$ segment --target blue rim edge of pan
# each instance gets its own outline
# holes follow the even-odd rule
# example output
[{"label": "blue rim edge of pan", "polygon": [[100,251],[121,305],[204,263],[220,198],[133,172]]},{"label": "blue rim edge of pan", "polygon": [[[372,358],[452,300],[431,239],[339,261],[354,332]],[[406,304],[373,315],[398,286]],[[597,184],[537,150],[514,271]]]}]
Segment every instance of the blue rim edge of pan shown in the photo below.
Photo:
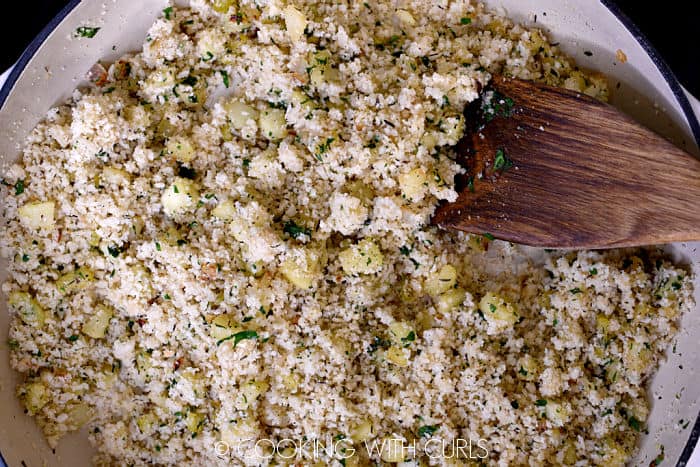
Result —
[{"label": "blue rim edge of pan", "polygon": [[[656,49],[636,25],[612,0],[600,0],[603,5],[616,17],[635,38],[652,60],[667,82],[680,106],[689,125],[696,143],[700,148],[700,123],[679,81],[669,66]],[[60,11],[29,45],[23,53],[0,91],[0,108],[2,107],[18,79],[38,50],[50,35],[75,7],[79,5],[81,0],[71,0],[69,4]],[[677,463],[677,467],[686,466],[700,438],[700,414],[698,414],[689,438]],[[0,451],[0,463],[7,465],[3,457]]]}]

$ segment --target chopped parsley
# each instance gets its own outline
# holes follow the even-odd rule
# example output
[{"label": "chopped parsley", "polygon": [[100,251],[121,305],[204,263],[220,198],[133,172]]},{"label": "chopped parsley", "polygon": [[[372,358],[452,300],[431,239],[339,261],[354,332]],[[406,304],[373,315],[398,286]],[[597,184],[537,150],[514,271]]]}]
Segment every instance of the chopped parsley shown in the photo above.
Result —
[{"label": "chopped parsley", "polygon": [[405,344],[407,345],[408,344],[415,341],[416,335],[414,331],[410,331],[408,335],[404,337],[401,338],[401,341]]},{"label": "chopped parsley", "polygon": [[642,425],[640,421],[640,420],[633,416],[630,416],[628,420],[629,426],[634,430],[638,432],[642,431]]},{"label": "chopped parsley", "polygon": [[301,236],[304,235],[311,237],[311,230],[307,228],[298,225],[292,220],[285,222],[283,231],[292,237],[292,238],[297,239]]},{"label": "chopped parsley", "polygon": [[221,74],[225,87],[228,88],[230,87],[230,78],[228,72],[225,70],[219,70],[220,75]]},{"label": "chopped parsley", "polygon": [[598,272],[597,268],[594,267],[589,270],[589,274],[592,276],[596,276],[598,273]]},{"label": "chopped parsley", "polygon": [[[484,118],[487,124],[488,123],[497,117],[502,117],[506,118],[511,116],[513,112],[514,102],[511,98],[505,96],[495,91],[489,101],[485,100],[482,103],[482,109]],[[478,71],[484,71],[483,70],[476,70]]]},{"label": "chopped parsley", "polygon": [[77,335],[72,335],[67,339],[71,342],[76,342],[79,338],[79,336]]},{"label": "chopped parsley", "polygon": [[15,190],[15,195],[20,195],[25,192],[25,187],[24,180],[18,180],[15,184],[14,186]]},{"label": "chopped parsley", "polygon": [[331,144],[335,141],[335,138],[327,138],[325,142],[321,144],[318,145],[316,155],[315,153],[316,158],[320,161],[323,161],[322,156],[323,154],[327,153],[330,149]]},{"label": "chopped parsley", "polygon": [[161,246],[159,242],[155,242],[155,247],[157,251],[161,251],[162,250]]},{"label": "chopped parsley", "polygon": [[465,25],[471,24],[472,20],[471,18],[467,17],[462,17],[460,20],[460,24]]},{"label": "chopped parsley", "polygon": [[411,249],[407,246],[403,245],[399,250],[402,255],[407,256],[411,253]]},{"label": "chopped parsley", "polygon": [[518,401],[511,401],[511,406],[513,409],[517,409],[519,408],[519,404]]},{"label": "chopped parsley", "polygon": [[166,20],[170,20],[173,12],[173,8],[174,7],[170,6],[164,9],[163,8],[163,13]]},{"label": "chopped parsley", "polygon": [[425,426],[421,426],[418,430],[418,433],[419,437],[429,437],[433,435],[438,429],[440,427],[433,425],[423,425]]},{"label": "chopped parsley", "polygon": [[30,260],[30,256],[29,255],[25,253],[24,255],[23,253],[21,260],[22,258],[22,262],[28,262]]},{"label": "chopped parsley", "polygon": [[546,406],[547,404],[547,400],[543,399],[538,399],[535,403],[536,406],[541,407]]},{"label": "chopped parsley", "polygon": [[528,371],[526,370],[521,366],[518,372],[519,374],[523,376],[527,376],[528,375]]},{"label": "chopped parsley", "polygon": [[505,172],[507,170],[513,167],[514,163],[510,158],[509,159],[502,148],[497,149],[494,161],[494,170]]},{"label": "chopped parsley", "polygon": [[111,256],[115,258],[118,257],[121,251],[121,249],[117,246],[108,246],[108,252]]},{"label": "chopped parsley", "polygon": [[570,293],[575,294],[581,294],[582,292],[583,291],[579,288],[577,287],[570,290]]},{"label": "chopped parsley", "polygon": [[246,330],[244,331],[240,331],[218,341],[217,346],[225,342],[233,339],[233,343],[234,349],[238,343],[244,340],[255,339],[259,337],[256,331],[250,330]]},{"label": "chopped parsley", "polygon": [[483,236],[485,238],[490,241],[496,240],[493,234],[489,233],[484,233]]},{"label": "chopped parsley", "polygon": [[101,28],[99,27],[91,27],[81,26],[76,29],[76,36],[87,38],[91,38],[95,37],[95,36]]}]

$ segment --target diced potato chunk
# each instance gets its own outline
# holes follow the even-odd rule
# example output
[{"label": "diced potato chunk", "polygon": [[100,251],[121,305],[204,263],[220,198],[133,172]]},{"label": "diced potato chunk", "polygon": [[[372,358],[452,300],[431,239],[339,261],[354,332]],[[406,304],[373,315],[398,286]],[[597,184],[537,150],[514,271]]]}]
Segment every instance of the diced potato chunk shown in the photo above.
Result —
[{"label": "diced potato chunk", "polygon": [[34,230],[49,230],[54,228],[55,223],[55,219],[54,215],[55,211],[55,204],[52,200],[47,202],[31,203],[26,204],[18,209],[19,219],[27,228]]},{"label": "diced potato chunk", "polygon": [[310,83],[317,87],[325,83],[330,82],[338,81],[340,77],[338,70],[334,68],[331,63],[331,53],[327,50],[323,50],[313,55],[310,59],[309,75]]},{"label": "diced potato chunk", "polygon": [[361,422],[353,428],[350,435],[352,440],[356,442],[363,442],[368,440],[376,436],[375,430],[371,421],[367,420]]},{"label": "diced potato chunk", "polygon": [[425,196],[429,188],[429,178],[427,172],[421,168],[416,168],[407,173],[400,174],[398,178],[399,184],[403,195],[407,200],[415,202],[421,201]]},{"label": "diced potato chunk", "polygon": [[436,303],[437,309],[441,312],[446,313],[451,311],[461,305],[464,301],[466,297],[466,291],[461,288],[454,288],[442,294],[437,298]]},{"label": "diced potato chunk", "polygon": [[221,441],[231,446],[235,446],[247,439],[256,439],[258,433],[255,424],[248,420],[237,420],[229,423],[222,427],[221,426],[220,433]]},{"label": "diced potato chunk", "polygon": [[268,391],[270,385],[264,381],[251,381],[241,386],[240,391],[245,403],[249,405],[259,398],[258,397]]},{"label": "diced potato chunk", "polygon": [[301,377],[296,373],[292,373],[282,376],[282,383],[287,390],[292,393],[296,392],[298,388],[301,383]]},{"label": "diced potato chunk", "polygon": [[23,399],[26,408],[31,415],[35,414],[43,408],[49,401],[50,395],[48,389],[40,381],[27,384],[24,388],[24,395]]},{"label": "diced potato chunk", "polygon": [[67,412],[68,418],[68,422],[67,422],[71,429],[76,430],[80,428],[86,424],[91,420],[93,416],[93,412],[92,408],[88,405],[83,403],[79,403],[72,406]]},{"label": "diced potato chunk", "polygon": [[95,313],[87,319],[82,326],[82,332],[87,335],[95,339],[100,339],[105,337],[108,326],[113,314],[110,309],[103,305],[98,305],[95,309]]},{"label": "diced potato chunk", "polygon": [[221,13],[227,13],[230,7],[234,5],[235,4],[235,0],[213,0],[212,7],[216,12]]},{"label": "diced potato chunk", "polygon": [[241,130],[248,125],[249,120],[257,121],[258,117],[258,111],[252,107],[238,100],[232,100],[223,105],[227,113],[228,119],[231,127],[237,130]]},{"label": "diced potato chunk", "polygon": [[528,381],[532,381],[537,379],[538,377],[539,366],[536,360],[532,356],[528,355],[524,355],[518,362],[517,372],[518,378]]},{"label": "diced potato chunk", "polygon": [[401,24],[405,26],[413,26],[417,23],[411,13],[406,10],[402,9],[397,9],[395,15],[396,17]]},{"label": "diced potato chunk", "polygon": [[304,31],[307,25],[307,20],[304,14],[297,9],[293,5],[288,5],[283,11],[283,15],[285,20],[286,28],[292,42],[297,42],[304,36]]},{"label": "diced potato chunk", "polygon": [[380,457],[385,462],[396,463],[405,461],[404,450],[404,444],[401,439],[394,437],[388,437],[383,439],[380,445],[381,450]]},{"label": "diced potato chunk", "polygon": [[56,286],[59,291],[66,294],[87,288],[94,280],[94,272],[89,267],[83,266],[71,272],[69,272],[61,276],[56,282]]},{"label": "diced potato chunk", "polygon": [[195,150],[190,138],[183,136],[175,136],[168,139],[165,149],[168,155],[170,155],[180,162],[187,163],[195,159]]},{"label": "diced potato chunk", "polygon": [[26,292],[15,291],[10,294],[8,298],[8,303],[18,314],[20,318],[25,324],[36,327],[41,327],[45,323],[46,317],[46,313],[36,299]]},{"label": "diced potato chunk", "polygon": [[311,252],[303,252],[302,254],[290,257],[283,262],[280,266],[280,271],[287,280],[300,289],[310,289],[315,279],[319,276],[320,270],[319,259],[317,255]]},{"label": "diced potato chunk", "polygon": [[382,269],[384,257],[376,243],[369,239],[363,239],[357,244],[343,251],[339,255],[339,260],[345,273],[350,274],[373,274],[378,272]]},{"label": "diced potato chunk", "polygon": [[234,218],[235,214],[235,208],[234,204],[232,200],[224,200],[217,205],[212,211],[213,216],[224,221],[230,221]]},{"label": "diced potato chunk", "polygon": [[489,292],[481,299],[479,307],[483,315],[489,324],[489,334],[493,334],[504,331],[512,327],[518,321],[518,316],[513,305],[507,302],[501,297],[493,293]]},{"label": "diced potato chunk", "polygon": [[439,270],[430,274],[425,282],[425,291],[433,297],[436,297],[446,292],[454,287],[456,283],[457,272],[454,266],[448,264],[444,266]]},{"label": "diced potato chunk", "polygon": [[157,417],[151,412],[146,412],[138,417],[136,421],[138,427],[141,433],[146,434],[150,434],[157,423]]},{"label": "diced potato chunk", "polygon": [[259,127],[263,136],[272,141],[276,141],[282,139],[287,136],[287,124],[285,116],[285,111],[281,109],[269,108],[260,113],[259,118]]},{"label": "diced potato chunk", "polygon": [[191,411],[187,414],[185,421],[186,426],[190,433],[195,434],[199,433],[201,430],[206,418],[206,414],[197,412]]},{"label": "diced potato chunk", "polygon": [[568,421],[570,416],[570,409],[566,406],[558,402],[553,401],[549,401],[545,407],[545,413],[548,419],[556,426],[561,427],[565,425]]},{"label": "diced potato chunk", "polygon": [[210,335],[218,341],[229,337],[237,332],[241,331],[242,329],[232,315],[224,314],[216,316],[211,322],[210,327]]},{"label": "diced potato chunk", "polygon": [[390,336],[395,343],[400,344],[404,343],[410,336],[412,332],[415,336],[415,333],[411,326],[407,323],[403,321],[394,321],[389,327]]},{"label": "diced potato chunk", "polygon": [[196,204],[199,194],[197,185],[191,180],[184,178],[176,177],[172,185],[168,186],[162,194],[161,200],[165,213],[169,216],[174,216],[193,208]]},{"label": "diced potato chunk", "polygon": [[116,185],[125,185],[129,183],[130,179],[129,173],[124,170],[111,167],[104,167],[102,174],[102,180],[108,183]]},{"label": "diced potato chunk", "polygon": [[410,350],[401,346],[397,346],[393,345],[385,352],[385,356],[386,360],[400,367],[407,367],[409,363]]}]

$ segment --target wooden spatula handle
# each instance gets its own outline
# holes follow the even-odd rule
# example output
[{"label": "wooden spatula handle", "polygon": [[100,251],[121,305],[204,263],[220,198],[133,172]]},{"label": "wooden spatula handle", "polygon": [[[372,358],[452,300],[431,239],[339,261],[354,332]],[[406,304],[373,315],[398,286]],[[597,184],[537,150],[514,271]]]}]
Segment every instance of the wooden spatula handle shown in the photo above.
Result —
[{"label": "wooden spatula handle", "polygon": [[[493,88],[504,96],[511,96],[515,103],[512,115],[497,119],[475,133],[463,148],[470,145],[469,167],[473,182],[461,192],[458,202],[440,207],[433,220],[441,226],[479,233],[489,233],[503,239],[535,246],[559,248],[608,248],[700,240],[700,161],[608,105],[578,93],[516,80],[499,78],[494,81]],[[494,155],[502,153],[514,164],[507,170],[493,170]]]}]

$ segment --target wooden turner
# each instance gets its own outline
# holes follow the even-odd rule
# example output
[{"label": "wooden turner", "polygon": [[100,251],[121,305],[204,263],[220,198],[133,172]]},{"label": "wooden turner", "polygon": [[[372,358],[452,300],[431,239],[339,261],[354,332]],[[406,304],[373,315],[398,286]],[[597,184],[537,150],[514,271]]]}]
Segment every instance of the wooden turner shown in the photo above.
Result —
[{"label": "wooden turner", "polygon": [[583,248],[592,249],[660,244],[700,239],[700,161],[608,105],[576,92],[520,80],[497,77],[480,99],[466,108],[467,134],[457,146],[460,161],[468,171],[466,175],[458,177],[457,186],[460,193],[456,202],[439,206],[432,223],[442,227],[477,233],[527,245],[560,249]]}]

